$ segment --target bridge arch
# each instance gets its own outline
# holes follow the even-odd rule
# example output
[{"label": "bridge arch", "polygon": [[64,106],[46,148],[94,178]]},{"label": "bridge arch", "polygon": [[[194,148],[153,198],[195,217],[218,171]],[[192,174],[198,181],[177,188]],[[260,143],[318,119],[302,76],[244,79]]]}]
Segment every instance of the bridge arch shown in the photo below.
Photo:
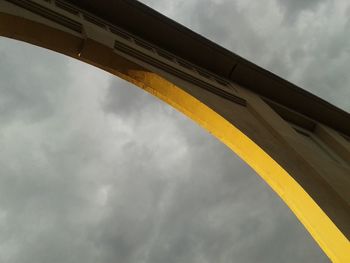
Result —
[{"label": "bridge arch", "polygon": [[[17,14],[10,5],[9,12],[3,12],[0,8],[0,35],[37,45],[83,61],[107,71],[132,83],[157,97],[178,110],[190,118],[212,134],[226,145],[257,172],[268,185],[280,196],[301,222],[332,261],[337,262],[350,262],[350,245],[348,240],[350,216],[348,210],[348,204],[344,199],[343,188],[339,187],[340,194],[333,195],[334,189],[328,186],[326,181],[314,177],[315,171],[290,144],[298,141],[295,131],[284,123],[262,99],[251,92],[237,85],[232,84],[233,91],[228,91],[222,96],[216,92],[205,90],[192,81],[179,76],[126,53],[114,49],[115,41],[106,36],[102,37],[103,41],[98,41],[99,33],[95,25],[86,24],[83,28],[71,28],[67,30],[63,25],[45,18],[33,17],[24,11]],[[281,125],[282,132],[277,132],[274,125]],[[315,180],[316,187],[312,189],[310,180]],[[271,120],[264,119],[264,114],[271,116]],[[305,174],[309,174],[311,179],[306,179]],[[321,194],[316,193],[321,188]],[[337,207],[332,206],[337,203]]]}]

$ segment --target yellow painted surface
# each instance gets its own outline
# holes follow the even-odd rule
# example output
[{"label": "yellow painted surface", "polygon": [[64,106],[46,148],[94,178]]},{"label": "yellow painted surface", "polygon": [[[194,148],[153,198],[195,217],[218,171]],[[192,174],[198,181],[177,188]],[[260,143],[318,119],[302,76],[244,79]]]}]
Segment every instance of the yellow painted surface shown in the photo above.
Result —
[{"label": "yellow painted surface", "polygon": [[[350,242],[302,187],[275,161],[262,149],[231,123],[203,103],[175,85],[156,74],[145,70],[140,66],[121,58],[113,61],[109,53],[99,53],[98,48],[92,47],[90,51],[88,45],[82,53],[81,46],[81,39],[66,32],[51,28],[41,23],[33,22],[19,17],[6,15],[0,12],[0,35],[28,42],[39,46],[48,48],[76,58],[106,70],[133,83],[172,106],[206,129],[226,145],[239,156],[259,174],[284,201],[294,213],[333,262],[350,263]],[[47,37],[43,37],[44,30]]]},{"label": "yellow painted surface", "polygon": [[233,125],[214,111],[178,87],[160,77],[154,73],[134,71],[129,71],[128,74],[133,79],[125,78],[172,106],[190,118],[212,134],[226,145],[256,171],[284,201],[310,233],[323,250],[333,262],[337,262],[346,263],[350,262],[350,242],[339,230],[323,211],[294,179],[276,162],[257,145]]}]

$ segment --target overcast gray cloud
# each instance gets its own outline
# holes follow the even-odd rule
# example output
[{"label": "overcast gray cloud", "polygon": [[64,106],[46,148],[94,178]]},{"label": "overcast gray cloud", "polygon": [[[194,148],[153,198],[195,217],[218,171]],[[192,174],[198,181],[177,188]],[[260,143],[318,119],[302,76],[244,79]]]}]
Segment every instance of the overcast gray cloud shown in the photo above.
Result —
[{"label": "overcast gray cloud", "polygon": [[[92,67],[56,54],[1,37],[0,46],[0,255],[0,262],[153,262],[329,262],[326,257],[290,211],[260,178],[229,150],[195,124],[163,103],[123,81]],[[349,95],[347,70],[348,64],[347,34],[349,21],[345,14],[350,10],[345,2],[313,1],[308,4],[285,1],[147,1],[147,3],[188,26],[238,53],[347,109]],[[332,10],[329,16],[321,18],[328,10]]]},{"label": "overcast gray cloud", "polygon": [[328,0],[310,0],[306,1],[302,0],[292,0],[294,1],[286,0],[277,0],[278,1],[283,11],[283,14],[286,20],[291,23],[295,23],[299,17],[299,16],[305,14],[303,13],[308,12],[312,13],[313,12],[323,4],[331,2]]},{"label": "overcast gray cloud", "polygon": [[173,1],[170,5],[167,1],[151,0],[144,0],[143,2],[219,44],[311,92],[350,112],[350,106],[349,99],[350,95],[350,76],[348,72],[350,65],[350,15],[350,3],[345,0],[334,1],[330,0],[314,0],[308,1],[296,0],[266,0],[262,1],[246,0],[237,0],[233,1],[215,0],[187,1],[183,0]]}]

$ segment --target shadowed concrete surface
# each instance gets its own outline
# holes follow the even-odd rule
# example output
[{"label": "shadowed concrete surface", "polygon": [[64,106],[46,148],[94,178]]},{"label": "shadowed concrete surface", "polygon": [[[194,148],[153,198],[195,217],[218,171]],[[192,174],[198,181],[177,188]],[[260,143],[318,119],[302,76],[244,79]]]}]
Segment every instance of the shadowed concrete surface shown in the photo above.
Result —
[{"label": "shadowed concrete surface", "polygon": [[253,171],[221,143],[184,116],[158,100],[125,82],[92,67],[53,53],[16,41],[0,38],[1,101],[0,150],[0,222],[2,230],[0,256],[2,262],[102,262],[180,262],[330,262],[321,250],[287,207]]},{"label": "shadowed concrete surface", "polygon": [[[136,35],[169,51],[219,75],[232,80],[235,82],[277,102],[292,108],[314,119],[322,122],[344,132],[350,135],[350,125],[343,125],[344,122],[350,123],[350,116],[343,111],[334,107],[327,102],[320,99],[254,64],[210,41],[179,24],[175,22],[134,0],[118,0],[114,1],[104,0],[87,1],[83,0],[70,0],[68,1],[101,17],[112,23],[117,25]],[[187,11],[189,16],[196,15],[196,10],[207,9],[203,6],[211,6],[212,4],[205,2],[200,2],[191,11]],[[213,21],[206,21],[202,25],[208,24],[209,28]],[[228,33],[240,35],[240,29],[236,32]],[[227,24],[231,25],[229,14],[227,20]],[[216,21],[216,16],[211,19]],[[259,40],[255,41],[259,44]],[[209,31],[208,33],[215,34]]]},{"label": "shadowed concrete surface", "polygon": [[[350,116],[345,112],[239,57],[223,49],[138,3],[131,1],[120,2],[120,7],[111,5],[109,9],[102,3],[93,15],[61,2],[43,3],[35,1],[11,1],[3,3],[1,8],[7,11],[1,15],[3,25],[0,29],[3,35],[22,40],[58,51],[97,66],[128,80],[170,104],[191,118],[212,133],[242,158],[279,194],[310,232],[329,257],[338,262],[345,262],[348,255],[349,242],[344,236],[349,235],[349,199],[348,186],[349,162],[350,150],[346,135],[348,131],[347,120]],[[183,42],[190,51],[198,44],[210,50],[208,54],[198,47],[192,57],[185,54],[169,39],[159,37],[162,43],[152,40],[152,33],[158,27],[170,30],[176,29],[184,38]],[[229,75],[207,62],[221,61],[237,57],[240,61],[233,63]],[[77,2],[77,5],[91,11],[95,2]],[[115,14],[124,12],[117,20],[109,15],[111,11]],[[155,23],[155,27],[137,27],[143,21],[142,25]],[[133,20],[123,14],[138,14]],[[287,23],[296,23],[291,18]],[[221,52],[227,53],[220,59]],[[203,63],[197,60],[205,58]]]}]

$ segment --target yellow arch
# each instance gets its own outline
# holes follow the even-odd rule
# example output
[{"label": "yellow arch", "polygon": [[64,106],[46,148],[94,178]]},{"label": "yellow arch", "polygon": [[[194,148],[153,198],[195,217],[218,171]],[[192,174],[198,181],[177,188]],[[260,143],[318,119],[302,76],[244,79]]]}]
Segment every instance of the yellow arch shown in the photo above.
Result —
[{"label": "yellow arch", "polygon": [[[310,233],[319,245],[333,262],[350,262],[350,242],[302,187],[274,160],[262,149],[231,123],[216,112],[180,88],[155,73],[150,72],[142,67],[121,57],[117,60],[112,60],[109,56],[108,50],[92,40],[83,47],[81,38],[76,35],[59,30],[52,27],[16,16],[0,13],[0,35],[27,42],[38,46],[47,48],[83,61],[103,69],[131,82],[177,109],[207,130],[226,145],[257,172],[284,201]],[[100,52],[91,54],[88,58],[83,54],[89,49]]]}]

